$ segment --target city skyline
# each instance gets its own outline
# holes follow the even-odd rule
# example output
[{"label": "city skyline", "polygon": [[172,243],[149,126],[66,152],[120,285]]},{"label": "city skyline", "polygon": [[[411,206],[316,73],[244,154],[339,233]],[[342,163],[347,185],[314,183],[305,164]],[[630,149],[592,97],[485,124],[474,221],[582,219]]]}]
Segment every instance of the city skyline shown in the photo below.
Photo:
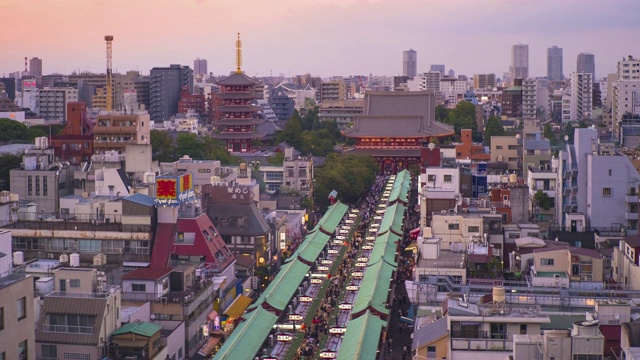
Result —
[{"label": "city skyline", "polygon": [[[209,72],[223,76],[236,68],[234,46],[237,31],[241,33],[243,44],[243,69],[251,76],[310,74],[325,77],[335,75],[402,75],[402,52],[411,48],[418,52],[418,73],[428,72],[430,64],[443,64],[457,74],[494,73],[499,77],[509,70],[511,45],[520,43],[529,45],[529,77],[546,76],[546,49],[554,45],[563,48],[565,77],[575,70],[576,54],[589,52],[595,55],[597,79],[615,71],[616,62],[628,55],[639,55],[634,37],[640,29],[634,18],[640,4],[631,0],[617,1],[613,7],[582,6],[590,2],[573,0],[559,3],[548,0],[536,2],[499,0],[489,1],[469,12],[469,7],[476,2],[462,0],[444,1],[405,1],[401,6],[391,0],[329,0],[307,1],[280,0],[258,7],[254,1],[222,2],[207,0],[186,0],[177,5],[168,0],[130,2],[121,0],[112,1],[107,8],[100,2],[75,0],[54,0],[43,3],[35,1],[0,0],[0,12],[10,15],[3,20],[2,30],[6,35],[0,55],[0,75],[24,69],[24,56],[43,58],[43,74],[58,73],[68,74],[74,71],[105,72],[105,34],[114,35],[113,62],[115,71],[137,70],[147,75],[152,67],[173,64],[192,65],[195,58],[208,59]],[[451,21],[451,16],[467,17],[469,21]],[[473,19],[492,19],[477,24]]]}]

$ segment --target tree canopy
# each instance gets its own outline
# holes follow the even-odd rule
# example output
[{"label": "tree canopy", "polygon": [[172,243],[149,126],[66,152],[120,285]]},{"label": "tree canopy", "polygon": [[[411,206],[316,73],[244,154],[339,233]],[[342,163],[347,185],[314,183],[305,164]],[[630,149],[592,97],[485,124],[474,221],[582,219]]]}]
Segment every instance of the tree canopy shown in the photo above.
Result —
[{"label": "tree canopy", "polygon": [[229,165],[234,165],[239,163],[240,159],[230,154],[223,143],[209,136],[205,136],[201,137],[192,133],[181,133],[174,139],[169,132],[152,130],[151,133],[151,142],[153,154],[153,159],[162,162],[170,162],[178,160],[182,156],[187,155],[193,159],[206,160],[219,160],[222,164]]},{"label": "tree canopy", "polygon": [[490,146],[491,142],[491,136],[502,136],[505,132],[503,127],[502,122],[499,118],[492,116],[488,119],[486,126],[484,134],[485,141],[484,142],[485,145]]},{"label": "tree canopy", "polygon": [[[39,126],[29,127],[17,121],[6,118],[0,118],[0,142],[7,141],[17,140],[30,141],[38,137],[44,136],[49,137],[49,131],[48,127]],[[55,134],[53,130],[51,134]]]},{"label": "tree canopy", "polygon": [[323,165],[315,169],[314,199],[316,204],[323,208],[329,205],[328,194],[335,189],[338,193],[338,198],[347,203],[355,203],[363,193],[370,189],[374,182],[379,169],[378,163],[371,157],[364,155],[346,155],[330,154]]},{"label": "tree canopy", "polygon": [[[478,132],[477,123],[475,117],[475,105],[466,101],[460,101],[453,110],[448,110],[447,117],[448,118],[441,120],[448,124],[453,125],[455,133],[459,138],[461,129],[472,129],[472,136],[474,141],[482,141],[482,135]],[[445,115],[445,110],[436,108],[436,119]]]},{"label": "tree canopy", "polygon": [[310,154],[316,156],[325,156],[334,151],[334,146],[339,142],[343,142],[344,139],[336,122],[332,121],[320,122],[318,114],[318,106],[308,110],[305,116],[302,119],[296,110],[283,129],[277,132],[277,142],[285,142],[299,151],[304,154]]},{"label": "tree canopy", "polygon": [[9,153],[0,153],[0,190],[10,190],[10,170],[14,169],[19,168],[22,160],[22,156]]}]

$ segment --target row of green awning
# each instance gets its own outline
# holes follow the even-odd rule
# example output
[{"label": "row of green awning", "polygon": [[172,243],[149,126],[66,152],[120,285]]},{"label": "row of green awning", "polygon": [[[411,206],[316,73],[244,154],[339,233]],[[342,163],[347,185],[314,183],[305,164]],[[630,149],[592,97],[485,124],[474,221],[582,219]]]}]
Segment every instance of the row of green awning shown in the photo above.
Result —
[{"label": "row of green awning", "polygon": [[380,340],[381,329],[386,326],[386,322],[382,320],[367,310],[365,314],[353,320],[348,323],[344,337],[337,355],[337,359],[350,360],[363,360],[376,359],[377,355],[378,344]]},{"label": "row of green awning", "polygon": [[248,307],[249,312],[245,314],[244,319],[231,334],[214,358],[216,360],[252,359],[257,354],[266,338],[278,319],[278,312],[283,312],[311,267],[305,263],[315,261],[337,227],[348,210],[348,206],[338,202],[329,208],[312,231],[307,235],[298,249],[283,266],[255,303]]}]

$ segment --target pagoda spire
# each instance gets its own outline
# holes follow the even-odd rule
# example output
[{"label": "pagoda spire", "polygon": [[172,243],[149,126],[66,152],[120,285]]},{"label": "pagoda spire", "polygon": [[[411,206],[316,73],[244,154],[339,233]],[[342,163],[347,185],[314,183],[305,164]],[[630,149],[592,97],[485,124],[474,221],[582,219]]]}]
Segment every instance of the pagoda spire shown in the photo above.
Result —
[{"label": "pagoda spire", "polygon": [[241,68],[242,64],[242,43],[240,39],[240,34],[238,31],[238,37],[236,43],[236,64],[237,68],[236,73],[240,74],[242,72]]}]

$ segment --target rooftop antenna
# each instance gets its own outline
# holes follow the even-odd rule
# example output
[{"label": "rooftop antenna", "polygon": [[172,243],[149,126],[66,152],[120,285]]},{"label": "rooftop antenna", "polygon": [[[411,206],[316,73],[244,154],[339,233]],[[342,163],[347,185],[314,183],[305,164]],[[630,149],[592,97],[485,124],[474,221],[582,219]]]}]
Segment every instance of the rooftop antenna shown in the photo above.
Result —
[{"label": "rooftop antenna", "polygon": [[106,42],[107,69],[106,70],[106,111],[112,111],[112,42],[114,38],[112,35],[106,35],[104,38]]},{"label": "rooftop antenna", "polygon": [[237,35],[236,48],[236,64],[237,68],[236,73],[238,74],[242,73],[241,67],[242,65],[242,43],[240,39],[240,34],[238,31]]}]

